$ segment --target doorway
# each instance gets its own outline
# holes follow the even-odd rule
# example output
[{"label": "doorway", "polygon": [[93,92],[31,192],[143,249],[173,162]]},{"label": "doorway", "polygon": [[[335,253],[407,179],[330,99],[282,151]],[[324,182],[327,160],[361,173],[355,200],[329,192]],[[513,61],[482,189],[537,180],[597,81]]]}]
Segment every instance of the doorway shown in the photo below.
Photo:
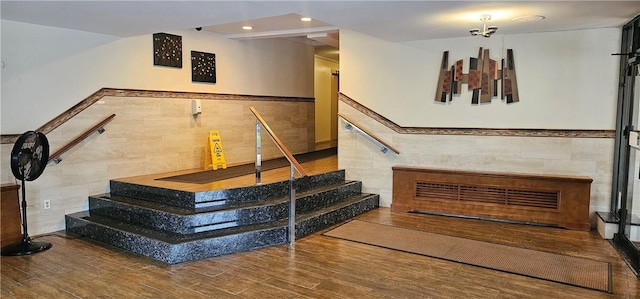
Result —
[{"label": "doorway", "polygon": [[[316,51],[314,66],[314,86],[315,108],[315,136],[316,150],[319,150],[333,147],[337,147],[337,138],[338,122],[337,118],[338,106],[339,78],[339,60],[337,55],[331,56],[326,55],[322,56]],[[334,52],[339,51],[334,48]]]},{"label": "doorway", "polygon": [[616,137],[614,163],[611,212],[618,220],[618,231],[614,234],[613,243],[616,248],[635,273],[640,279],[640,221],[638,217],[640,211],[640,141],[638,137],[640,133],[640,78],[638,78],[640,62],[640,15],[623,27],[622,38],[618,99],[618,112],[616,127]]}]

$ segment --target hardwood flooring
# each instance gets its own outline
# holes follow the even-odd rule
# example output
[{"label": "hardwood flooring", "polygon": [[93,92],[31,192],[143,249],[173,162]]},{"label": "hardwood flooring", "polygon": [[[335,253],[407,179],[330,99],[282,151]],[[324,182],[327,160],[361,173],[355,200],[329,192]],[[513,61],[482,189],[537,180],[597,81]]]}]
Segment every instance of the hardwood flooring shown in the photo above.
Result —
[{"label": "hardwood flooring", "polygon": [[283,245],[174,265],[168,265],[84,238],[68,239],[63,233],[37,237],[55,244],[52,249],[30,256],[1,258],[1,298],[349,298],[640,298],[640,283],[610,244],[595,232],[580,232],[561,229],[446,217],[392,212],[387,208],[379,208],[356,218],[362,220],[532,249],[612,262],[614,294],[610,294],[426,257],[342,240],[326,236],[320,232],[299,240],[293,248]]}]

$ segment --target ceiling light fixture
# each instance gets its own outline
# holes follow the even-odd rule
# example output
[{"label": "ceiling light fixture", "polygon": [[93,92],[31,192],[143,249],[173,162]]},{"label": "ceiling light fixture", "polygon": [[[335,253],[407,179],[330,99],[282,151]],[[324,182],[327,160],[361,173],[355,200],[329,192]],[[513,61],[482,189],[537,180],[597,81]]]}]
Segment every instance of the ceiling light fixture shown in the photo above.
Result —
[{"label": "ceiling light fixture", "polygon": [[302,17],[300,20],[304,22],[310,22],[312,19],[309,17]]},{"label": "ceiling light fixture", "polygon": [[246,25],[241,28],[244,30],[251,30],[254,28],[251,26]]},{"label": "ceiling light fixture", "polygon": [[487,21],[491,20],[491,15],[487,14],[484,14],[480,16],[480,20],[483,24],[483,28],[482,31],[479,29],[474,29],[470,30],[471,35],[475,36],[478,35],[485,37],[489,37],[498,30],[498,26],[491,26],[487,27]]}]

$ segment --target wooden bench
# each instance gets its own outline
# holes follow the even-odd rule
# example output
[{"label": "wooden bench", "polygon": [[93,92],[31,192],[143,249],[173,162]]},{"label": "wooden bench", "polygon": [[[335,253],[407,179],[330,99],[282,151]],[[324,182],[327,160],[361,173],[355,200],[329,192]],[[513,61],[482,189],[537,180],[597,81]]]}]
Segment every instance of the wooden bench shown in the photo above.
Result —
[{"label": "wooden bench", "polygon": [[424,168],[401,166],[393,166],[393,192],[392,211],[399,212],[418,211],[508,220],[529,223],[553,225],[569,229],[586,231],[590,230],[589,211],[591,177],[511,173],[483,172]]}]

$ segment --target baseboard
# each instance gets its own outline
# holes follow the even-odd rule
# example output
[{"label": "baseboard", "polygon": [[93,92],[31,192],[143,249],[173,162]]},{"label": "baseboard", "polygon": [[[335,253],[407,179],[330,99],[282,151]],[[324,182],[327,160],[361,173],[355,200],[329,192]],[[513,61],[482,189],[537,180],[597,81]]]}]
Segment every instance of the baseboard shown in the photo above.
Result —
[{"label": "baseboard", "polygon": [[337,147],[337,139],[333,139],[335,140],[329,140],[316,142],[315,145],[315,150],[321,150],[334,147]]}]

